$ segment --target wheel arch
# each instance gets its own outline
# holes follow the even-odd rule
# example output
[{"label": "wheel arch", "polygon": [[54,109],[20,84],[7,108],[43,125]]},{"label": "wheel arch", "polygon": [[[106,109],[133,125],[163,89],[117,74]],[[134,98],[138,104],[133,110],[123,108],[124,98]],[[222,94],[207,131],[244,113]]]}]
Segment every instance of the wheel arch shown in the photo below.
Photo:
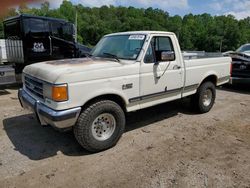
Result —
[{"label": "wheel arch", "polygon": [[200,82],[199,86],[204,83],[208,81],[212,82],[215,86],[217,86],[218,78],[216,75],[217,74],[211,74],[206,76],[205,76],[201,82]]},{"label": "wheel arch", "polygon": [[126,103],[123,97],[117,94],[101,94],[103,95],[99,95],[94,97],[90,99],[86,102],[85,103],[84,105],[83,103],[82,110],[84,110],[85,109],[92,104],[98,101],[105,100],[109,100],[115,102],[122,108],[124,112],[127,112]]}]

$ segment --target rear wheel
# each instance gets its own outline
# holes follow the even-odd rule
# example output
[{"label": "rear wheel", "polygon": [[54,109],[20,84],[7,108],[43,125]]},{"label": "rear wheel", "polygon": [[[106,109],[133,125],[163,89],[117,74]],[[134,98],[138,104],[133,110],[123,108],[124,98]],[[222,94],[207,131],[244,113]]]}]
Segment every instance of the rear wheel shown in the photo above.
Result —
[{"label": "rear wheel", "polygon": [[193,96],[192,100],[192,104],[194,103],[197,110],[201,113],[205,113],[210,111],[214,104],[216,96],[216,92],[215,85],[211,82],[203,82],[198,89],[196,94]]},{"label": "rear wheel", "polygon": [[117,103],[107,100],[103,100],[105,101],[100,101],[95,103],[91,105],[87,108],[81,113],[75,126],[74,127],[74,133],[77,140],[83,148],[87,149],[88,151],[95,152],[101,151],[109,148],[113,146],[117,143],[123,132],[125,127],[125,115],[121,107]]}]

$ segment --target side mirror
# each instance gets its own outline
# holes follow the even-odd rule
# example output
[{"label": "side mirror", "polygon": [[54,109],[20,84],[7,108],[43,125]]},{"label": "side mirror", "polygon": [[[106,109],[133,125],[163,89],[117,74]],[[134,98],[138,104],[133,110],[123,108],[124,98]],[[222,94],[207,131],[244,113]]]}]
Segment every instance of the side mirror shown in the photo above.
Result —
[{"label": "side mirror", "polygon": [[174,61],[175,59],[175,55],[174,51],[162,51],[161,54],[160,61]]}]

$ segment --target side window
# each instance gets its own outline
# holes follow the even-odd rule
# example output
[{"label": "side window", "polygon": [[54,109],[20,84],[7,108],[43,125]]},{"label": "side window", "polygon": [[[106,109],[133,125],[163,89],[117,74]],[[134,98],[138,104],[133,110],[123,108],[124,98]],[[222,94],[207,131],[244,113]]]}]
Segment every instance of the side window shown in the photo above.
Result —
[{"label": "side window", "polygon": [[74,32],[73,27],[71,24],[65,23],[61,23],[56,21],[52,21],[51,24],[52,31],[52,35],[55,37],[69,41],[74,41],[73,34],[74,36]]},{"label": "side window", "polygon": [[64,24],[63,27],[63,39],[67,40],[68,41],[73,41],[73,29],[72,25],[68,24]]},{"label": "side window", "polygon": [[42,35],[46,32],[49,32],[48,22],[46,20],[34,18],[25,18],[23,24],[24,22],[24,30],[26,34],[37,35]]},{"label": "side window", "polygon": [[59,38],[62,38],[63,32],[62,28],[62,24],[59,22],[52,21],[51,24],[52,31],[52,35]]},{"label": "side window", "polygon": [[174,51],[173,45],[171,40],[170,37],[161,36],[157,37],[159,36],[152,38],[149,46],[145,56],[144,61],[146,63],[154,63],[155,61],[159,61],[161,58],[161,52],[164,51]]},{"label": "side window", "polygon": [[158,44],[158,51],[174,51],[171,40],[169,37],[158,37],[158,42],[157,40]]}]

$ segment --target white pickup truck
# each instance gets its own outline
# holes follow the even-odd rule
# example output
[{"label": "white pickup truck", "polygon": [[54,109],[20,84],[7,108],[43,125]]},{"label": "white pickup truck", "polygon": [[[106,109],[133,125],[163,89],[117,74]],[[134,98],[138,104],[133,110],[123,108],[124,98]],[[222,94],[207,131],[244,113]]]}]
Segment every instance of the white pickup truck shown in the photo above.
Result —
[{"label": "white pickup truck", "polygon": [[50,125],[61,129],[73,127],[75,136],[79,143],[86,149],[90,151],[95,152],[107,149],[115,145],[123,133],[125,126],[125,114],[129,112],[138,110],[159,104],[189,96],[192,96],[193,105],[199,112],[204,113],[209,111],[212,107],[214,103],[216,95],[215,87],[228,82],[230,77],[230,70],[231,58],[227,57],[207,58],[188,60],[184,61],[177,38],[174,33],[154,31],[138,31],[136,32],[129,32],[110,34],[103,37],[92,51],[91,55],[87,58],[52,61],[44,62],[30,65],[25,68],[23,72],[23,88],[19,90],[19,98],[22,106],[33,111],[42,125]]}]

